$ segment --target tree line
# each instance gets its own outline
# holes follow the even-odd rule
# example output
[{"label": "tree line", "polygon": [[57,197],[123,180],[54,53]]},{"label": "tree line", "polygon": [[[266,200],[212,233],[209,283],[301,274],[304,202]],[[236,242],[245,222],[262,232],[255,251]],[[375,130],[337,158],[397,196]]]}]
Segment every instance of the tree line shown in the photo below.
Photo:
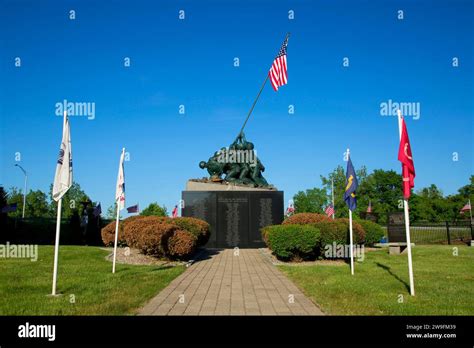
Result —
[{"label": "tree line", "polygon": [[[38,190],[29,190],[26,196],[25,218],[56,218],[57,204],[52,198],[52,191],[53,185],[51,184],[48,193]],[[77,182],[74,182],[63,198],[62,211],[62,219],[69,219],[75,215],[81,214],[87,202],[88,209],[97,206],[98,202],[92,201],[90,197],[80,186]],[[7,205],[16,204],[18,208],[13,212],[9,212],[8,216],[12,218],[21,218],[23,207],[23,192],[16,187],[12,187],[7,191],[0,185],[0,209]],[[151,215],[164,216],[169,215],[165,206],[160,206],[157,202],[153,202],[140,212],[141,215]],[[116,205],[112,204],[107,210],[101,212],[106,219],[116,219]]]},{"label": "tree line", "polygon": [[[359,217],[366,212],[370,201],[372,212],[378,216],[378,222],[383,224],[387,222],[388,212],[403,212],[402,179],[400,174],[392,170],[377,169],[368,175],[365,165],[356,171],[359,184],[357,191],[357,208],[354,214]],[[409,202],[410,218],[413,222],[432,222],[455,221],[469,218],[469,212],[461,215],[460,210],[469,200],[473,201],[474,195],[474,175],[471,175],[467,184],[458,189],[458,193],[445,196],[441,190],[434,184],[415,191],[412,195]],[[322,188],[313,188],[298,192],[293,197],[295,212],[308,212],[323,213],[326,206],[332,202],[331,191],[332,180],[334,181],[335,217],[348,217],[348,210],[343,198],[346,180],[344,168],[339,166],[326,176],[321,176]]]}]

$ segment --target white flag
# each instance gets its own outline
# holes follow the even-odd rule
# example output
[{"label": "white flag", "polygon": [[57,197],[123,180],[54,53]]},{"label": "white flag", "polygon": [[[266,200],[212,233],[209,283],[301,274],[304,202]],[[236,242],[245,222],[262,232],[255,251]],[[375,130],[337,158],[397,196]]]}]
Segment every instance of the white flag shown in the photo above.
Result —
[{"label": "white flag", "polygon": [[120,210],[124,209],[125,205],[125,191],[124,170],[124,161],[125,149],[123,149],[122,152],[120,159],[118,174],[115,199],[118,204],[118,209]]},{"label": "white flag", "polygon": [[55,201],[59,201],[72,185],[73,176],[72,173],[72,153],[70,131],[70,127],[69,122],[66,111],[64,113],[63,130],[62,141],[60,147],[59,157],[57,163],[56,171],[53,188],[53,198]]}]

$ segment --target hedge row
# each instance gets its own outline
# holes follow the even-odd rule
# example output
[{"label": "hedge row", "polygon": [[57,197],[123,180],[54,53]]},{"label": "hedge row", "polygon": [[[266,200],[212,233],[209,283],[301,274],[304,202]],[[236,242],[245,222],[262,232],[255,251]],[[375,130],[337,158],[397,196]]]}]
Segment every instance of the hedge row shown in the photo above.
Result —
[{"label": "hedge row", "polygon": [[384,231],[382,227],[376,223],[368,220],[357,220],[358,223],[362,226],[365,231],[365,244],[370,246],[376,243],[379,243],[380,241],[384,236]]},{"label": "hedge row", "polygon": [[[333,220],[321,214],[307,213],[296,214],[285,220],[283,225],[269,226],[262,229],[262,238],[275,255],[280,259],[297,261],[300,260],[320,258],[324,256],[323,252],[326,245],[335,243],[345,245],[349,244],[349,219],[341,218]],[[353,221],[353,244],[366,244],[370,245],[379,241],[383,234],[383,229],[375,223],[364,220]]]},{"label": "hedge row", "polygon": [[[152,216],[133,216],[119,222],[118,244],[123,246],[125,245],[138,249],[144,254],[162,258],[175,259],[185,259],[192,255],[197,247],[206,244],[209,238],[210,234],[209,224],[199,219],[184,217],[173,218]],[[105,245],[109,246],[113,245],[115,236],[115,222],[112,222],[102,229],[102,238]]]}]

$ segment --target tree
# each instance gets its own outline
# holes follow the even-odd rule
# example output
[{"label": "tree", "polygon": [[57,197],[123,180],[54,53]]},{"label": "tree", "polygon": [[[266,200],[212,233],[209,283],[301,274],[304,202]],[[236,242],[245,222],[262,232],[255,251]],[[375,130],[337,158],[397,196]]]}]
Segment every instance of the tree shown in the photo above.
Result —
[{"label": "tree", "polygon": [[402,211],[403,208],[402,179],[401,175],[392,170],[376,169],[360,183],[357,194],[358,200],[358,205],[357,212],[361,212],[366,211],[370,199],[372,207],[372,212],[378,215],[378,223],[387,223],[388,213],[396,211]]},{"label": "tree", "polygon": [[140,215],[147,216],[167,216],[168,214],[167,210],[165,206],[159,206],[157,202],[154,202],[149,204],[146,208],[141,211]]},{"label": "tree", "polygon": [[[348,209],[346,204],[343,198],[344,193],[346,184],[346,178],[345,169],[340,165],[330,173],[326,176],[328,177],[320,176],[325,191],[331,193],[332,187],[332,178],[334,181],[334,198],[335,216],[339,218],[342,217],[348,217]],[[367,171],[365,165],[359,168],[361,169],[356,170],[357,180],[358,178],[359,188],[367,179]],[[360,211],[360,203],[358,198],[358,209],[355,211]],[[329,200],[332,200],[332,196]],[[360,197],[359,193],[357,196]]]},{"label": "tree", "polygon": [[313,213],[323,213],[328,200],[327,194],[325,189],[317,188],[312,188],[314,189],[309,189],[305,192],[301,191],[296,194],[293,199],[296,213],[310,212]]},{"label": "tree", "polygon": [[[106,219],[113,220],[117,219],[116,218],[117,212],[117,204],[113,203],[107,210],[106,215]],[[119,213],[119,219],[123,218],[122,217]]]},{"label": "tree", "polygon": [[53,217],[51,207],[48,201],[46,193],[45,193],[40,190],[33,191],[31,189],[26,196],[26,202],[25,217]]},{"label": "tree", "polygon": [[[22,216],[23,202],[23,195],[22,191],[15,187],[12,187],[9,189],[7,201],[8,205],[17,203],[17,208],[15,212],[10,212],[9,211],[8,216],[15,218],[21,218]],[[25,216],[27,216],[26,213],[25,211]]]},{"label": "tree", "polygon": [[8,199],[8,195],[6,191],[3,186],[0,186],[0,209],[1,209],[7,205]]},{"label": "tree", "polygon": [[[69,189],[64,195],[62,199],[62,218],[70,219],[74,212],[82,212],[82,202],[90,202],[92,203],[88,195],[83,191],[78,183],[74,182]],[[53,216],[56,216],[57,206],[57,202],[52,199],[52,192],[53,186],[51,183],[49,196],[51,201],[52,208],[54,212]]]}]

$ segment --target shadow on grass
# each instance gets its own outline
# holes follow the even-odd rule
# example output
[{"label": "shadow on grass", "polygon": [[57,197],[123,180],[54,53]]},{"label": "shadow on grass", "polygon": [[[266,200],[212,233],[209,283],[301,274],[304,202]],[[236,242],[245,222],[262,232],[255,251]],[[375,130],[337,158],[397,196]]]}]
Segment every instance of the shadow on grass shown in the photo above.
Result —
[{"label": "shadow on grass", "polygon": [[409,284],[408,284],[402,279],[397,275],[391,271],[391,268],[378,262],[376,262],[376,265],[381,268],[388,272],[388,273],[404,285],[408,292],[410,289]]}]

